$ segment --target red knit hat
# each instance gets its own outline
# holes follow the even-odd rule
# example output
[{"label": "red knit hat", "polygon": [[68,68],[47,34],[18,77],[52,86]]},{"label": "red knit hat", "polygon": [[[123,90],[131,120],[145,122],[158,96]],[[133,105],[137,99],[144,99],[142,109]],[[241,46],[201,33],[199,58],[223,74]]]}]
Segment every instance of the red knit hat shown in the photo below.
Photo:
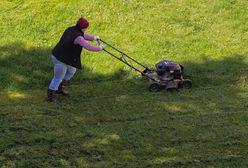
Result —
[{"label": "red knit hat", "polygon": [[89,23],[85,18],[81,17],[82,18],[78,18],[80,19],[78,20],[76,25],[81,29],[84,29],[88,27],[89,25]]}]

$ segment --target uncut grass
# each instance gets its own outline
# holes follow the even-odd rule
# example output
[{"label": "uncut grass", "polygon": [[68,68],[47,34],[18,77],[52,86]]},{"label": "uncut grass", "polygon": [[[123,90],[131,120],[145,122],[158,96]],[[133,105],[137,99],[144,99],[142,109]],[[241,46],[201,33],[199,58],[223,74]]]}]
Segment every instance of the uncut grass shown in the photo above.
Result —
[{"label": "uncut grass", "polygon": [[[0,97],[0,129],[1,135],[0,142],[0,167],[159,167],[212,167],[247,167],[247,81],[247,21],[246,1],[152,1],[112,1],[104,2],[80,1],[46,1],[38,1],[34,2],[17,0],[12,2],[4,1],[1,10],[0,16],[3,21],[0,26],[3,37],[0,41],[1,48],[0,65],[1,92]],[[141,79],[136,73],[104,53],[92,53],[84,51],[83,56],[84,70],[78,72],[69,86],[73,96],[69,98],[59,97],[60,104],[53,105],[45,103],[46,90],[52,76],[52,66],[49,56],[51,50],[66,27],[73,24],[80,14],[90,19],[91,23],[89,33],[96,34],[133,57],[151,67],[158,61],[165,59],[169,59],[179,62],[185,66],[187,77],[193,81],[193,89],[176,92],[164,92],[152,94],[147,91],[149,84]],[[14,17],[20,22],[12,22]]]}]

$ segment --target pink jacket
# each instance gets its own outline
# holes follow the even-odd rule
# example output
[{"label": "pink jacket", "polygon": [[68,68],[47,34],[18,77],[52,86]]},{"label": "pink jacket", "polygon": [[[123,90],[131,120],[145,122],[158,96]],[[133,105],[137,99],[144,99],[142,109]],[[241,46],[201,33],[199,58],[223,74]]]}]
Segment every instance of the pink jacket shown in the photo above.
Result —
[{"label": "pink jacket", "polygon": [[87,42],[86,40],[92,41],[94,40],[94,36],[92,36],[88,34],[84,34],[84,38],[83,36],[79,36],[74,40],[74,44],[77,45],[79,45],[86,49],[90,51],[96,51],[94,52],[102,50],[102,47],[100,46],[94,46],[88,43]]}]

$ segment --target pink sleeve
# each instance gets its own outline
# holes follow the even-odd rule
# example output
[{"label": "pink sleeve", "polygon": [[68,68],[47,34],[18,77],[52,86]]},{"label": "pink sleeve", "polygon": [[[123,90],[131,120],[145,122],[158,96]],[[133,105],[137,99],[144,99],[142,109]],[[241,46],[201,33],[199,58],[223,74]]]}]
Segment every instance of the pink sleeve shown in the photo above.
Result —
[{"label": "pink sleeve", "polygon": [[86,40],[94,41],[92,40],[94,40],[94,36],[88,35],[90,34],[84,34],[85,41]]},{"label": "pink sleeve", "polygon": [[78,36],[74,41],[75,46],[76,45],[79,45],[86,49],[90,51],[98,51],[102,50],[102,47],[100,46],[94,46],[86,42],[86,41],[82,36]]}]

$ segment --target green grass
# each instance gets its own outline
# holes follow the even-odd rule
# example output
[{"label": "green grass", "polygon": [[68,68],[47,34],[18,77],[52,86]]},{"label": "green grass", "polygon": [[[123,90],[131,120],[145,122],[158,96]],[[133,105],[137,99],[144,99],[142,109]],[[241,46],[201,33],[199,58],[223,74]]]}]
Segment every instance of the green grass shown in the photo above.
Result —
[{"label": "green grass", "polygon": [[[31,167],[165,167],[248,167],[248,131],[248,105],[247,101],[248,93],[248,14],[247,10],[248,2],[244,0],[200,0],[196,1],[190,0],[156,0],[152,1],[124,0],[95,1],[91,0],[50,1],[41,0],[2,0],[0,8],[0,29],[1,33],[0,48],[0,168]],[[167,59],[184,64],[187,77],[193,81],[193,88],[189,90],[182,90],[175,92],[162,91],[154,94],[148,91],[149,84],[141,79],[137,73],[103,52],[95,53],[83,51],[82,56],[83,70],[76,73],[68,88],[72,94],[71,98],[58,97],[60,104],[49,104],[45,101],[46,91],[53,74],[53,66],[50,60],[50,52],[59,39],[65,28],[74,24],[80,15],[87,17],[90,22],[89,34],[97,35],[139,61],[151,67],[160,60]]]}]

